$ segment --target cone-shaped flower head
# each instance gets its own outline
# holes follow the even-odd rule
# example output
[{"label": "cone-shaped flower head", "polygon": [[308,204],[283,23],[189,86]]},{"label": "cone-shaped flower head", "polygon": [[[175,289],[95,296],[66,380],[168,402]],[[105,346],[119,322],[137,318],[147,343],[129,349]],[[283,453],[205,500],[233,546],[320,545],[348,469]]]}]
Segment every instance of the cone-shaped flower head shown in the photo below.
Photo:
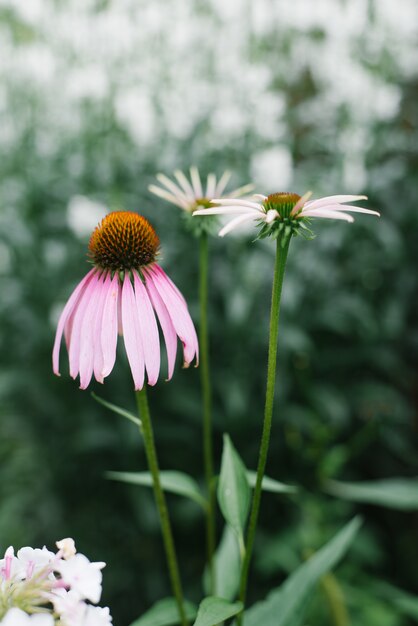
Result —
[{"label": "cone-shaped flower head", "polygon": [[178,336],[183,345],[184,363],[186,367],[198,356],[198,345],[196,333],[184,298],[175,285],[156,262],[159,249],[159,239],[150,223],[143,217],[134,212],[122,211],[111,213],[105,217],[92,234],[89,245],[89,254],[94,266],[74,290],[62,312],[58,324],[53,352],[53,372],[59,376],[59,356],[61,339],[64,334],[69,356],[70,375],[74,378],[80,375],[80,388],[85,389],[89,384],[93,375],[97,381],[102,383],[112,370],[115,362],[118,334],[122,335],[136,390],[145,386],[145,371],[150,385],[157,383],[160,371],[160,342],[158,321],[166,344],[168,364],[168,380],[172,377],[176,357]]},{"label": "cone-shaped flower head", "polygon": [[197,209],[193,215],[226,215],[234,218],[219,232],[220,237],[225,235],[244,223],[255,220],[260,228],[258,237],[277,236],[284,234],[288,236],[300,234],[310,237],[312,233],[308,226],[311,218],[339,219],[353,223],[354,219],[350,213],[362,213],[380,216],[378,212],[344,203],[367,199],[367,196],[339,195],[324,197],[317,200],[309,200],[312,194],[308,192],[302,197],[297,194],[280,192],[265,196],[260,194],[254,195],[252,199],[225,199],[221,198],[213,200],[214,207],[203,210]]},{"label": "cone-shaped flower head", "polygon": [[197,167],[193,166],[190,169],[190,179],[180,169],[174,172],[175,181],[160,173],[156,177],[161,186],[149,185],[149,191],[183,210],[187,225],[197,236],[204,232],[210,232],[217,223],[207,219],[200,221],[189,219],[197,209],[203,210],[213,207],[212,198],[239,198],[253,191],[254,185],[248,184],[225,194],[225,190],[232,174],[226,170],[218,180],[214,172],[207,175],[206,186],[201,178]]}]

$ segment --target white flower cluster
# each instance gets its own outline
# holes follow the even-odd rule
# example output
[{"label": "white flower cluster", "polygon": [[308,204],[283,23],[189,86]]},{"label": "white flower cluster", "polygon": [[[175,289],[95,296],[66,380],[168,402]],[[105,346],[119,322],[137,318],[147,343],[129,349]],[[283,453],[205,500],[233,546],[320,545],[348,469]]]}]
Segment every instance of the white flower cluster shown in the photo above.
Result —
[{"label": "white flower cluster", "polygon": [[0,561],[0,626],[111,626],[112,620],[108,609],[95,606],[100,600],[102,588],[102,575],[101,570],[106,564],[102,562],[91,562],[82,554],[76,553],[74,541],[69,538],[57,542],[58,551],[54,554],[45,547],[41,549],[28,547],[21,548],[15,556],[13,547],[9,547]]}]

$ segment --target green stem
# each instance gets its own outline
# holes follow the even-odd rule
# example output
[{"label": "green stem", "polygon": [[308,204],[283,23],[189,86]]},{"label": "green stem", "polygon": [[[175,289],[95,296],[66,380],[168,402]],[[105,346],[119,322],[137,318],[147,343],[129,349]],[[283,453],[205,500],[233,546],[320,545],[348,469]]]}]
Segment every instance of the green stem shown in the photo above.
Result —
[{"label": "green stem", "polygon": [[207,488],[209,505],[208,505],[206,522],[207,554],[212,596],[216,594],[216,576],[214,558],[216,539],[215,516],[216,497],[214,484],[212,436],[212,400],[209,361],[208,318],[208,235],[204,232],[200,238],[199,279],[200,325],[199,335],[200,353],[200,371],[203,408],[203,445],[205,477]]},{"label": "green stem", "polygon": [[148,465],[152,476],[155,499],[159,513],[162,533],[172,588],[177,603],[180,620],[182,626],[188,626],[188,621],[186,617],[182,588],[177,559],[165,496],[161,486],[160,475],[152,425],[147,396],[145,387],[141,390],[136,392],[138,410],[142,423],[142,432]]},{"label": "green stem", "polygon": [[326,596],[329,606],[333,622],[335,626],[349,626],[350,621],[348,612],[346,606],[343,592],[336,578],[332,573],[329,573],[322,577],[321,584],[323,590]]},{"label": "green stem", "polygon": [[[278,238],[277,243],[271,305],[269,339],[267,379],[263,428],[260,446],[256,485],[254,489],[246,543],[246,550],[241,573],[239,599],[245,605],[247,589],[249,569],[252,555],[259,511],[262,489],[262,482],[265,470],[268,452],[273,412],[276,371],[278,332],[281,295],[288,251],[290,243],[290,237]],[[238,626],[242,626],[243,618],[243,612],[238,617]]]}]

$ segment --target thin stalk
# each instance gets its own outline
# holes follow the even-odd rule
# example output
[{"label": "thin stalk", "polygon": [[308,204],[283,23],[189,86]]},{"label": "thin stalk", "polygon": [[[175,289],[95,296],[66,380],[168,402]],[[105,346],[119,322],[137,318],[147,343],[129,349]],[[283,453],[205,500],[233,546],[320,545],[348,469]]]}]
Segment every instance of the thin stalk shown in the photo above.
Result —
[{"label": "thin stalk", "polygon": [[199,271],[199,291],[200,313],[199,341],[200,347],[200,372],[203,409],[203,448],[205,477],[208,495],[208,505],[206,521],[206,532],[207,554],[211,592],[214,596],[216,592],[216,576],[214,558],[216,539],[215,516],[216,496],[215,492],[213,464],[212,401],[209,359],[208,320],[208,236],[204,232],[200,238]]},{"label": "thin stalk", "polygon": [[[284,239],[278,238],[277,243],[272,293],[270,320],[267,379],[263,428],[259,453],[256,484],[254,489],[246,542],[246,550],[241,573],[239,599],[245,606],[249,570],[253,549],[262,492],[262,482],[265,471],[269,445],[273,411],[276,374],[277,351],[280,305],[283,281],[290,242],[290,236]],[[238,626],[242,626],[243,618],[243,612],[237,618]]]},{"label": "thin stalk", "polygon": [[162,533],[171,583],[174,596],[176,600],[181,624],[183,626],[189,626],[185,610],[184,600],[178,564],[165,496],[161,485],[159,468],[147,395],[145,386],[142,390],[136,392],[138,410],[142,423],[142,434],[149,468],[152,476],[155,499],[159,513]]}]

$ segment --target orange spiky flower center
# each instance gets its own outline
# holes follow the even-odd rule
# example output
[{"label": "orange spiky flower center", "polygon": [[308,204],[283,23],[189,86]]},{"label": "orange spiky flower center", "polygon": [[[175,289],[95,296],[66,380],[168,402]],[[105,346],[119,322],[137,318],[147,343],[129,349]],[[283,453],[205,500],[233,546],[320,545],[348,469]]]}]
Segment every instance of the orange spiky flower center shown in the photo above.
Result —
[{"label": "orange spiky flower center", "polygon": [[134,212],[126,211],[116,211],[107,215],[96,228],[92,234],[89,244],[89,254],[96,266],[101,269],[113,271],[128,271],[134,269],[138,269],[155,261],[159,246],[159,239],[150,223],[142,216]]}]

